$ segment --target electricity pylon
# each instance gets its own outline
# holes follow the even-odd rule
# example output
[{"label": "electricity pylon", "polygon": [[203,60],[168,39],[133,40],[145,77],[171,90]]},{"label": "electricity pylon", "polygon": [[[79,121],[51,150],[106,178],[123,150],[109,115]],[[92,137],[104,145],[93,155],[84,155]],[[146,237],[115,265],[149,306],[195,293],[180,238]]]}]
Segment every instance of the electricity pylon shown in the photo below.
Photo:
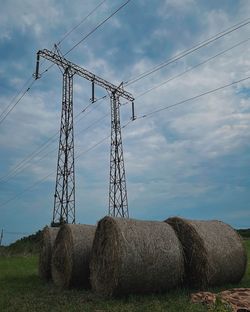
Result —
[{"label": "electricity pylon", "polygon": [[120,116],[120,96],[132,103],[132,118],[134,121],[134,99],[132,95],[123,89],[122,85],[116,86],[68,60],[61,55],[57,49],[57,53],[45,49],[37,51],[37,59],[35,76],[36,80],[40,77],[39,72],[39,67],[40,57],[47,59],[63,69],[63,94],[60,135],[57,170],[54,204],[52,225],[55,226],[65,223],[75,223],[75,182],[74,159],[73,111],[73,76],[76,74],[92,82],[92,102],[95,101],[94,92],[95,84],[107,90],[110,95],[111,103],[111,140],[110,163],[109,203],[109,215],[114,216],[129,217],[128,208],[126,182],[125,175],[125,171],[121,133]]}]

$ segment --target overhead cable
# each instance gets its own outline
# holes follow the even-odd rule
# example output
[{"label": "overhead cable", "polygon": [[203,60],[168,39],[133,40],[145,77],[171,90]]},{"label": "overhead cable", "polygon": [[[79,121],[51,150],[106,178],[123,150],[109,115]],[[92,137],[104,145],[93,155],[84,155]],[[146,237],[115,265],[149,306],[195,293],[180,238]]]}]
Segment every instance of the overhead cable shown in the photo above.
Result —
[{"label": "overhead cable", "polygon": [[199,43],[190,48],[183,51],[177,54],[163,62],[144,72],[140,74],[136,77],[132,78],[124,83],[124,86],[128,86],[137,82],[156,72],[169,65],[200,49],[221,38],[245,26],[249,25],[250,21],[250,17],[242,22],[239,23],[223,31],[218,33],[215,35]]},{"label": "overhead cable", "polygon": [[[48,178],[56,173],[56,171],[52,171],[54,172],[51,172],[42,178],[38,180],[22,191],[0,204],[0,208],[6,205],[16,199],[20,197],[24,194],[31,190],[36,186],[47,180]],[[102,144],[104,142],[109,138],[111,137],[111,135],[107,135],[109,136],[106,136],[102,139],[101,140],[94,144],[89,148],[78,154],[75,158],[75,160],[79,159],[80,157],[94,149],[98,146]],[[129,123],[125,124],[122,128],[125,128],[130,122],[129,120]]]},{"label": "overhead cable", "polygon": [[165,81],[160,83],[145,91],[137,95],[135,95],[136,99],[137,99],[145,95],[154,90],[159,88],[176,79],[197,68],[203,65],[228,52],[237,47],[247,42],[249,42],[250,38],[248,38],[244,40],[212,56],[197,64],[178,74],[171,77]]},{"label": "overhead cable", "polygon": [[104,0],[102,1],[92,10],[76,25],[70,30],[67,32],[65,34],[58,42],[57,45],[58,46],[75,30],[87,20],[100,6],[104,4],[107,0]]},{"label": "overhead cable", "polygon": [[170,109],[177,106],[182,105],[187,102],[192,101],[199,98],[204,96],[224,89],[240,83],[250,79],[250,76],[243,78],[238,80],[216,88],[211,90],[209,90],[197,95],[170,105],[166,106],[160,108],[144,114],[135,120],[149,117],[154,114],[165,110]]}]

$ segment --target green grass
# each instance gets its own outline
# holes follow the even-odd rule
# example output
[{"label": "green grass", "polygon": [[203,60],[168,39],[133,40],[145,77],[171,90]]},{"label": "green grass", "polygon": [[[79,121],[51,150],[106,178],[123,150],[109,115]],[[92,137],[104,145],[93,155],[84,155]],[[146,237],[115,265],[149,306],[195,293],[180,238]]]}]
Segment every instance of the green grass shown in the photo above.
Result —
[{"label": "green grass", "polygon": [[[203,306],[199,305],[190,304],[188,290],[175,290],[163,295],[131,296],[119,299],[104,299],[97,296],[90,291],[76,290],[61,291],[51,284],[48,284],[40,280],[37,274],[38,257],[29,255],[25,257],[21,256],[14,256],[8,257],[4,256],[0,257],[0,311],[6,312],[15,311],[30,311],[34,312],[39,311],[43,312],[48,311],[56,312],[81,311],[100,312],[107,311],[112,312],[116,311],[123,312],[146,312],[151,311],[156,312],[165,311],[178,312],[183,311],[204,312],[208,310]],[[250,287],[250,266],[248,262],[248,269],[241,283],[237,285],[227,285],[222,288],[213,289],[213,291],[217,291],[234,287]],[[216,307],[211,311],[222,312],[227,311],[219,302]],[[248,251],[248,260],[250,256],[250,239],[244,241]]]}]

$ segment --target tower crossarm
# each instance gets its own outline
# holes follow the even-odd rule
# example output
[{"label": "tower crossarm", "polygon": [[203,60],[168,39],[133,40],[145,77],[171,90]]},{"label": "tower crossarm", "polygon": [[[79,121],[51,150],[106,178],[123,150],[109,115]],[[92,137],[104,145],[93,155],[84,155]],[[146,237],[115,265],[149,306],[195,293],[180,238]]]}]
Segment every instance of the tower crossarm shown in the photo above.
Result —
[{"label": "tower crossarm", "polygon": [[77,65],[58,54],[47,49],[42,49],[44,50],[39,50],[37,53],[37,61],[35,77],[37,80],[39,77],[39,61],[40,57],[42,57],[60,66],[65,70],[66,68],[70,68],[71,72],[80,76],[103,88],[112,93],[114,93],[118,96],[123,98],[131,102],[135,101],[134,100],[133,96],[122,88],[122,84],[119,86],[117,86],[96,75],[85,69]]}]

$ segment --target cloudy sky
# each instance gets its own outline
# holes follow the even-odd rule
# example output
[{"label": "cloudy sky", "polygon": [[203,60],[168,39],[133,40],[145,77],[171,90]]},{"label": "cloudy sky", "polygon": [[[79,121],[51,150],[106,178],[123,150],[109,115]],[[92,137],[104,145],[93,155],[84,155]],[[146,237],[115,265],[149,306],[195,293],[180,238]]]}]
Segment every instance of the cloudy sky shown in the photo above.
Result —
[{"label": "cloudy sky", "polygon": [[[131,0],[126,6],[67,54],[67,58],[94,73],[117,85],[124,81],[127,90],[134,95],[137,119],[122,130],[130,217],[141,219],[162,220],[174,215],[197,219],[220,219],[238,228],[250,227],[250,175],[250,104],[249,95],[250,79],[177,106],[147,115],[149,113],[250,76],[250,35],[250,2],[246,0],[223,0],[219,1],[191,0]],[[0,229],[4,229],[3,243],[7,244],[21,237],[23,233],[32,233],[51,223],[52,215],[61,103],[62,75],[58,67],[53,66],[22,96],[32,82],[36,52],[40,49],[53,49],[53,44],[58,43],[62,54],[66,53],[126,1],[70,0],[2,0],[0,15],[0,173]],[[75,119],[75,155],[79,156],[76,162],[76,223],[94,224],[108,212],[109,159],[110,139],[103,140],[110,134],[110,104],[107,98],[90,106]],[[82,78],[74,76],[74,114],[78,114],[88,105],[91,94],[91,84]],[[241,25],[237,29],[158,70],[145,77],[142,76],[177,55],[218,34],[234,29],[234,25]],[[131,116],[131,105],[121,105],[122,125],[127,124]],[[98,98],[108,94],[100,88],[95,91]],[[42,61],[42,71],[50,66],[49,61]],[[99,8],[84,21],[85,17],[101,2]]]}]

